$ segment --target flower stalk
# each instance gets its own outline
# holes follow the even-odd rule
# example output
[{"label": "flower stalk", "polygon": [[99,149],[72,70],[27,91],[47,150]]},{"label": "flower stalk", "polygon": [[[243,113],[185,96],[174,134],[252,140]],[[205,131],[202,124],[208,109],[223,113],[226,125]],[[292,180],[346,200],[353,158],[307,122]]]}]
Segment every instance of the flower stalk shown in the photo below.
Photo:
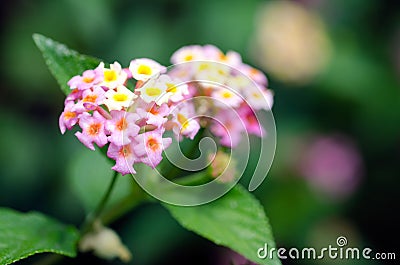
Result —
[{"label": "flower stalk", "polygon": [[90,231],[93,227],[96,221],[100,219],[106,205],[109,200],[116,183],[119,174],[117,171],[113,171],[114,173],[110,183],[106,191],[101,200],[95,209],[91,214],[89,214],[85,222],[82,227],[81,232],[82,236],[83,235]]}]

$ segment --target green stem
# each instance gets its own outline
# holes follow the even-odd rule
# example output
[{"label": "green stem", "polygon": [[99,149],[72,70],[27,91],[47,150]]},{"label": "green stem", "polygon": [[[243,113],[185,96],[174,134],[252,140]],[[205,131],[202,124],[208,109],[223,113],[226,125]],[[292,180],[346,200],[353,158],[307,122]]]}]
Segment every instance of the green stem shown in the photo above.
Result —
[{"label": "green stem", "polygon": [[119,174],[117,171],[114,171],[114,173],[110,184],[107,190],[102,199],[93,213],[93,216],[96,220],[96,218],[100,217],[101,214],[105,206],[109,199],[116,182],[117,178]]},{"label": "green stem", "polygon": [[97,206],[95,210],[89,215],[81,230],[81,234],[84,234],[88,232],[92,227],[94,223],[101,215],[109,199],[116,182],[119,173],[117,172],[115,170],[111,181],[106,192],[103,196],[100,202]]},{"label": "green stem", "polygon": [[176,179],[175,183],[182,185],[198,185],[206,183],[211,180],[212,180],[211,177],[210,177],[202,171],[201,172],[188,175],[187,176]]},{"label": "green stem", "polygon": [[125,197],[118,201],[112,208],[113,209],[106,210],[102,213],[101,217],[102,223],[106,225],[113,222],[139,204],[145,200],[147,195],[144,191],[142,191],[140,187],[136,187]]}]

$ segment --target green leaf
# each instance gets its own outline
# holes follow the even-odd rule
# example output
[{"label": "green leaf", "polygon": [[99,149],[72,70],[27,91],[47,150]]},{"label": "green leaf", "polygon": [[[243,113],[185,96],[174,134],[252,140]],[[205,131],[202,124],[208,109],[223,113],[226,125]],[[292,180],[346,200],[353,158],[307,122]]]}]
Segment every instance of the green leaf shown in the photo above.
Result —
[{"label": "green leaf", "polygon": [[214,242],[214,243],[228,247],[244,256],[251,261],[261,264],[281,264],[279,259],[275,255],[273,259],[260,259],[257,255],[257,250],[267,244],[269,249],[275,245],[270,225],[264,211],[262,206],[255,197],[241,186],[237,184],[229,193],[218,199],[205,205],[188,207],[176,206],[165,204],[164,205],[170,212],[175,219],[184,227]]},{"label": "green leaf", "polygon": [[40,213],[35,212],[21,213],[11,209],[5,208],[0,208],[0,264],[3,265],[12,263],[34,254],[46,252],[51,252],[71,257],[75,257],[77,253],[76,245],[79,238],[79,233],[74,227],[65,225]]},{"label": "green leaf", "polygon": [[72,91],[67,84],[67,83],[73,76],[77,75],[81,75],[84,71],[89,69],[93,69],[99,65],[100,60],[96,58],[85,55],[80,54],[77,52],[68,48],[66,45],[59,43],[51,39],[39,34],[34,34],[33,38],[37,46],[40,50],[50,71],[53,75],[61,87],[62,91],[67,95]]}]

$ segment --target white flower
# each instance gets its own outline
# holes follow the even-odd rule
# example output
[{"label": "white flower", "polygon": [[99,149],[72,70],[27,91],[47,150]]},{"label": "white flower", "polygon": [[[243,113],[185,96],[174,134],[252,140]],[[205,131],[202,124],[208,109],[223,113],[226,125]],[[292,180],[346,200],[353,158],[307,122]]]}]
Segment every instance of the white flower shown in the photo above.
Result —
[{"label": "white flower", "polygon": [[211,95],[215,101],[214,101],[216,105],[222,107],[222,108],[233,107],[239,107],[242,101],[241,97],[236,94],[232,89],[228,88],[218,88],[213,91]]},{"label": "white flower", "polygon": [[196,62],[195,64],[194,71],[195,79],[201,80],[208,81],[220,84],[226,83],[226,82],[230,76],[230,72],[231,68],[228,66],[217,62],[209,61],[204,61],[200,62]]},{"label": "white flower", "polygon": [[109,89],[113,89],[125,83],[127,79],[127,73],[123,70],[121,66],[118,62],[114,62],[114,63],[110,65],[110,68],[104,68],[104,63],[101,63],[98,68],[103,70],[103,80],[100,84],[100,86],[105,86],[109,88]]},{"label": "white flower", "polygon": [[130,64],[129,69],[131,72],[134,79],[142,81],[145,81],[151,78],[151,77],[159,74],[165,72],[165,67],[153,60],[145,58],[140,58],[142,59],[136,59],[131,61]]},{"label": "white flower", "polygon": [[121,85],[117,87],[116,91],[112,89],[108,90],[105,94],[106,99],[104,103],[107,107],[109,111],[116,110],[120,110],[124,108],[127,108],[133,104],[133,100],[138,97],[137,96],[127,88],[125,86]]},{"label": "white flower", "polygon": [[184,99],[184,96],[189,94],[189,92],[187,84],[177,79],[171,79],[168,75],[164,75],[160,77],[160,80],[165,83],[167,87],[166,91],[168,95],[168,99],[172,101],[172,102],[176,102],[180,101]]},{"label": "white flower", "polygon": [[153,101],[158,105],[168,102],[169,98],[171,95],[171,93],[168,93],[168,86],[167,84],[171,83],[171,79],[166,75],[161,75],[159,78],[155,79],[151,79],[138,89],[136,90],[140,91],[140,96],[145,102],[149,103]]},{"label": "white flower", "polygon": [[255,109],[256,110],[262,109],[269,110],[272,108],[273,102],[273,94],[271,90],[264,88],[258,87],[257,89],[254,87],[249,87],[248,89],[243,91],[244,93],[245,98],[251,107]]},{"label": "white flower", "polygon": [[248,87],[255,86],[255,85],[252,80],[248,77],[243,75],[244,74],[238,74],[240,75],[232,76],[227,80],[227,86],[235,90],[236,91],[240,91],[240,93],[242,93],[248,89]]}]

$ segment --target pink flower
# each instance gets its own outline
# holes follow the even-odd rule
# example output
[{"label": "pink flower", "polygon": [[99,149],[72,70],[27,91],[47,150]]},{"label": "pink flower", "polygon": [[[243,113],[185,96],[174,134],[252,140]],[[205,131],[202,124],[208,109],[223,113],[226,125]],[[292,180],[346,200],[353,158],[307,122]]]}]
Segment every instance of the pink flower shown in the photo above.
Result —
[{"label": "pink flower", "polygon": [[77,107],[82,109],[82,111],[91,110],[95,110],[99,105],[103,104],[103,103],[105,99],[105,92],[102,87],[97,86],[93,88],[85,90],[82,94],[82,100],[77,103]]},{"label": "pink flower", "polygon": [[167,118],[165,118],[169,113],[169,108],[167,104],[166,103],[162,104],[159,106],[153,102],[147,104],[145,103],[141,106],[136,109],[136,111],[140,118],[142,118],[145,123],[148,124],[154,125],[158,127],[159,127],[167,121]]},{"label": "pink flower", "polygon": [[215,116],[215,120],[212,124],[210,129],[213,134],[221,138],[220,143],[225,146],[230,147],[234,147],[238,145],[241,139],[241,134],[245,129],[244,125],[240,119],[238,119],[238,116],[233,110],[227,109],[226,110],[222,110]]},{"label": "pink flower", "polygon": [[163,130],[161,129],[152,131],[137,135],[135,139],[136,144],[134,146],[134,151],[139,158],[139,161],[153,168],[154,168],[161,162],[162,158],[162,151],[168,147],[171,144],[172,140],[171,138],[162,138]]},{"label": "pink flower", "polygon": [[79,124],[82,129],[82,132],[76,132],[76,137],[87,147],[92,150],[96,150],[93,145],[93,142],[97,144],[99,147],[103,147],[107,142],[107,137],[104,130],[105,121],[106,121],[104,117],[100,115],[98,111],[94,111],[92,116],[86,112],[80,115],[79,120]]},{"label": "pink flower", "polygon": [[112,119],[106,121],[106,129],[111,135],[107,137],[109,141],[114,144],[120,146],[125,145],[131,142],[131,137],[135,137],[138,133],[140,128],[135,123],[138,119],[138,115],[134,113],[130,113],[125,111],[116,111],[114,110],[110,112]]},{"label": "pink flower", "polygon": [[64,110],[60,116],[59,121],[59,125],[61,133],[64,134],[67,128],[69,131],[78,121],[78,117],[80,113],[78,113],[75,109],[75,105],[73,101],[70,101],[66,102]]},{"label": "pink flower", "polygon": [[100,72],[98,67],[94,70],[87,70],[83,72],[82,76],[76,75],[78,76],[75,76],[69,80],[68,84],[71,88],[72,89],[84,90],[89,89],[96,85],[97,85],[102,81],[103,77],[101,71]]},{"label": "pink flower", "polygon": [[133,165],[136,159],[135,155],[133,151],[133,143],[130,143],[122,146],[113,144],[114,143],[110,143],[107,153],[107,156],[115,160],[116,164],[112,167],[112,169],[124,175],[131,173],[132,174],[136,174],[136,172],[133,167]]},{"label": "pink flower", "polygon": [[209,44],[207,45],[205,45],[202,47],[202,51],[204,58],[202,59],[214,61],[219,61],[220,56],[224,54],[223,53],[220,49],[213,45]]},{"label": "pink flower", "polygon": [[72,101],[73,102],[82,98],[82,95],[83,91],[81,90],[75,89],[66,97],[65,101],[65,105],[68,102]]}]

